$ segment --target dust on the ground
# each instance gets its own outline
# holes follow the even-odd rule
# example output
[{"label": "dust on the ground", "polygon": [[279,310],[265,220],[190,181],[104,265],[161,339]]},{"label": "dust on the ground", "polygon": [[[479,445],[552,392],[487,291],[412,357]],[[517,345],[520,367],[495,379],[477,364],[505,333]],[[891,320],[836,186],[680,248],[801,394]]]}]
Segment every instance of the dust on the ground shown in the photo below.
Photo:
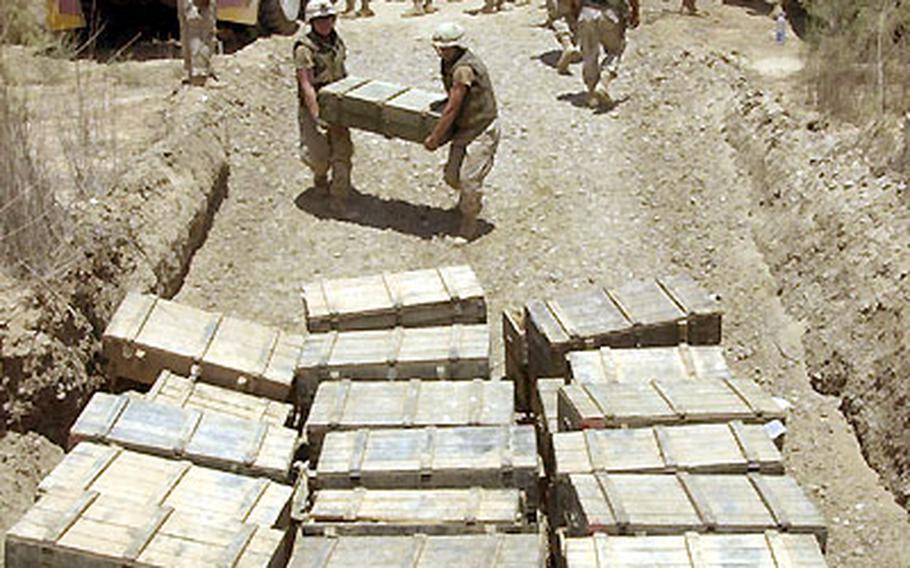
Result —
[{"label": "dust on the ground", "polygon": [[[600,115],[586,109],[578,65],[570,78],[556,75],[557,46],[550,32],[538,26],[545,13],[534,5],[491,16],[467,16],[471,3],[443,3],[440,15],[401,20],[404,3],[376,4],[377,18],[341,22],[352,73],[438,90],[438,61],[427,39],[435,25],[448,18],[461,22],[492,73],[502,113],[503,141],[487,186],[486,235],[467,245],[452,237],[456,197],[441,181],[442,150],[432,155],[415,145],[355,131],[354,181],[359,191],[347,215],[339,219],[313,194],[310,175],[297,158],[296,98],[288,37],[260,40],[235,55],[218,59],[219,86],[205,92],[223,107],[231,148],[229,189],[203,247],[196,254],[177,300],[293,329],[302,326],[298,285],[318,275],[343,276],[464,262],[475,268],[488,295],[494,332],[504,306],[594,283],[616,285],[627,279],[685,270],[721,295],[726,310],[724,344],[735,372],[756,380],[794,405],[786,446],[787,467],[820,506],[830,526],[829,562],[832,567],[903,567],[910,556],[910,528],[906,515],[865,462],[852,429],[838,409],[840,398],[817,395],[806,370],[824,351],[805,339],[812,315],[801,312],[789,285],[794,279],[782,253],[792,242],[775,247],[767,219],[787,213],[762,207],[761,173],[743,160],[751,129],[760,137],[760,114],[747,112],[755,88],[781,93],[795,115],[801,113],[801,45],[792,36],[784,47],[773,44],[773,20],[742,7],[701,1],[702,17],[679,16],[676,1],[644,0],[642,28],[633,32],[614,92],[618,107]],[[157,68],[162,82],[174,81],[175,62],[152,62]],[[494,375],[502,374],[502,339],[494,333]],[[41,474],[25,468],[18,483],[34,484]],[[15,520],[4,512],[3,527]]]}]

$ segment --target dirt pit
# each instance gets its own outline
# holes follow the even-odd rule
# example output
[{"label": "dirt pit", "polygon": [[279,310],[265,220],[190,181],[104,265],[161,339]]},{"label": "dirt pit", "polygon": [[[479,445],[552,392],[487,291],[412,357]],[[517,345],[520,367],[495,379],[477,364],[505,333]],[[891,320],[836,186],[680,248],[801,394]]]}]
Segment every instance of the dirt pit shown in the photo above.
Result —
[{"label": "dirt pit", "polygon": [[[441,181],[442,151],[432,155],[415,145],[355,132],[354,180],[358,190],[346,215],[336,216],[312,193],[310,176],[297,158],[296,99],[288,38],[261,40],[217,61],[219,85],[203,91],[181,91],[171,75],[167,76],[162,138],[151,137],[137,156],[169,169],[180,183],[153,184],[156,168],[146,168],[118,191],[98,197],[102,212],[83,217],[95,226],[125,227],[116,267],[84,299],[104,289],[103,308],[79,309],[91,336],[87,360],[96,362],[97,337],[118,295],[130,287],[153,290],[202,308],[216,309],[293,330],[302,328],[298,284],[319,275],[342,276],[452,263],[472,264],[487,291],[494,330],[502,307],[597,282],[612,286],[631,278],[684,270],[721,295],[725,308],[724,346],[732,368],[793,404],[786,451],[787,467],[825,513],[830,529],[828,560],[833,567],[904,567],[910,555],[910,523],[894,496],[909,473],[899,458],[908,447],[906,413],[875,396],[878,370],[907,364],[906,336],[892,331],[906,328],[906,280],[899,275],[907,260],[906,200],[889,174],[867,176],[869,165],[840,151],[853,138],[849,128],[832,126],[821,132],[807,128],[817,117],[806,109],[799,77],[803,53],[795,36],[782,47],[773,42],[773,21],[739,6],[701,1],[702,17],[679,16],[675,2],[643,1],[643,27],[633,32],[613,93],[620,104],[601,115],[586,109],[578,65],[570,77],[556,75],[553,34],[538,26],[545,13],[533,5],[486,17],[463,13],[474,5],[444,2],[441,13],[419,19],[400,19],[403,3],[376,4],[377,18],[341,22],[351,72],[438,90],[438,61],[427,39],[437,23],[451,18],[465,25],[474,48],[490,67],[500,103],[503,139],[487,189],[484,236],[468,244],[453,237],[455,197]],[[880,239],[898,244],[876,262],[863,262],[868,249],[847,247],[841,256],[823,247],[851,215],[837,209],[838,195],[878,212]],[[838,319],[837,314],[861,314],[864,301],[849,295],[874,273],[894,294],[880,297],[890,318]],[[837,189],[814,184],[820,163],[844,173],[829,178]],[[202,142],[180,128],[180,123],[224,133]],[[812,386],[843,375],[844,388],[821,395]],[[494,341],[494,373],[502,374],[501,338]],[[99,382],[98,367],[86,363],[76,374]],[[847,394],[870,410],[859,414],[843,403]],[[856,273],[838,280],[836,295],[825,273]],[[155,225],[184,206],[195,213]],[[230,175],[206,175],[218,170],[221,150]],[[174,158],[188,140],[201,150]],[[173,75],[178,61],[129,65],[159,65]],[[825,361],[851,361],[835,373]],[[871,460],[882,476],[866,463],[857,430]],[[894,388],[906,390],[906,379],[895,373]],[[869,341],[883,347],[867,361]],[[862,236],[848,231],[842,238],[856,243]],[[65,395],[71,409],[84,398]],[[873,448],[905,448],[902,454]]]}]

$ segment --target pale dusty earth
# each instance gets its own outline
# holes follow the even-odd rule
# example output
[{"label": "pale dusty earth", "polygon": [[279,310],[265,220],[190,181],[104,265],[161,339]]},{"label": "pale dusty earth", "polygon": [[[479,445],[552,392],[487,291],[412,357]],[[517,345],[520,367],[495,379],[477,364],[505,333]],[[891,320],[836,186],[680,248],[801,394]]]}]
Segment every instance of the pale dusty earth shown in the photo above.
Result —
[{"label": "pale dusty earth", "polygon": [[[910,567],[910,522],[896,499],[907,482],[908,422],[882,400],[847,419],[840,409],[844,396],[862,401],[865,388],[877,388],[893,401],[906,394],[906,374],[883,386],[850,377],[840,389],[820,387],[833,340],[816,328],[838,331],[838,314],[855,306],[828,308],[825,290],[800,288],[802,282],[824,283],[826,262],[838,273],[837,282],[854,287],[882,272],[895,283],[877,298],[895,314],[876,335],[858,325],[842,341],[841,356],[855,365],[874,354],[874,362],[907,369],[907,352],[907,200],[890,174],[869,176],[860,158],[849,183],[888,195],[877,225],[894,250],[871,261],[867,249],[840,248],[851,257],[825,256],[820,268],[807,254],[805,276],[792,260],[807,242],[795,227],[825,233],[810,205],[838,198],[812,186],[817,161],[836,164],[850,153],[838,151],[854,135],[846,126],[815,145],[802,134],[818,117],[807,108],[801,43],[791,35],[784,47],[773,43],[773,21],[748,7],[700,1],[701,17],[678,15],[676,2],[643,0],[643,25],[632,33],[619,77],[612,88],[619,105],[604,114],[586,109],[578,65],[570,78],[555,73],[556,45],[539,6],[520,7],[492,16],[470,16],[471,3],[441,3],[441,13],[419,19],[401,19],[404,3],[376,3],[377,18],[341,22],[352,73],[438,90],[438,62],[427,38],[439,22],[452,18],[466,27],[473,47],[489,66],[500,103],[503,140],[487,186],[485,235],[469,243],[453,237],[455,197],[441,181],[442,150],[432,155],[416,145],[355,132],[354,181],[358,191],[347,215],[335,216],[311,189],[311,178],[297,158],[296,97],[290,60],[291,38],[266,38],[216,62],[220,83],[206,91],[218,127],[226,129],[230,169],[227,194],[176,292],[176,300],[292,329],[303,326],[298,285],[317,276],[346,276],[451,263],[470,263],[485,286],[495,332],[502,307],[596,283],[613,286],[629,279],[685,270],[720,296],[725,309],[724,346],[734,372],[755,380],[793,405],[785,451],[788,470],[820,507],[829,524],[828,562],[832,567]],[[112,100],[134,99],[123,114],[127,159],[170,131],[164,127],[181,65],[176,60],[111,65]],[[6,529],[26,509],[38,479],[59,459],[62,452],[37,434],[8,433],[0,442],[0,529]],[[494,375],[502,374],[502,341],[494,334]],[[865,457],[853,427],[866,433]]]}]

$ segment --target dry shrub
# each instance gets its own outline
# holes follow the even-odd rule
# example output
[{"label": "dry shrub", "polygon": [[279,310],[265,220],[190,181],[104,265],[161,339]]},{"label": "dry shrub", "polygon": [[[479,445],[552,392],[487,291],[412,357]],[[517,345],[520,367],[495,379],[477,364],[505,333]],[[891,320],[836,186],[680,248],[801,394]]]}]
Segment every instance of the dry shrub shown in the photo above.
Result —
[{"label": "dry shrub", "polygon": [[813,56],[811,67],[811,78],[818,104],[823,109],[853,121],[864,122],[884,114],[902,114],[910,110],[910,0],[813,0],[806,5],[812,22],[811,37]]},{"label": "dry shrub", "polygon": [[[66,214],[55,199],[53,184],[31,147],[27,107],[24,101],[18,98],[0,74],[0,254],[5,271],[20,276],[47,276],[59,266],[66,240]],[[0,58],[0,68],[4,64]]]}]

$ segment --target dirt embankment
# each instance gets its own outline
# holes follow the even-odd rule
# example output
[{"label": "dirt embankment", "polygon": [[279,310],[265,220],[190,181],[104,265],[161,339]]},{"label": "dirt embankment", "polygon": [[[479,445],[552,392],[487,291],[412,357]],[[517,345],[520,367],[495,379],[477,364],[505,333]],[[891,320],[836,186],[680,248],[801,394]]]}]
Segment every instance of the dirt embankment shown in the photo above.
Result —
[{"label": "dirt embankment", "polygon": [[904,180],[868,163],[860,152],[862,132],[848,127],[831,128],[817,118],[790,112],[771,96],[755,91],[744,94],[728,120],[728,140],[738,151],[739,164],[750,174],[759,221],[753,224],[754,238],[779,286],[778,294],[789,313],[802,323],[807,368],[814,389],[841,398],[840,408],[854,427],[866,457],[903,507],[910,505],[910,277],[910,197]]},{"label": "dirt embankment", "polygon": [[130,158],[124,172],[107,192],[71,204],[74,228],[71,246],[74,256],[64,273],[52,281],[23,282],[4,277],[0,284],[0,298],[3,302],[0,323],[0,359],[3,371],[0,399],[3,430],[36,431],[61,444],[68,426],[86,400],[104,381],[99,365],[100,335],[117,304],[129,288],[150,291],[169,297],[176,294],[194,251],[201,245],[208,227],[225,194],[228,174],[227,138],[219,109],[203,91],[181,89],[172,94],[166,105],[164,136]]}]

